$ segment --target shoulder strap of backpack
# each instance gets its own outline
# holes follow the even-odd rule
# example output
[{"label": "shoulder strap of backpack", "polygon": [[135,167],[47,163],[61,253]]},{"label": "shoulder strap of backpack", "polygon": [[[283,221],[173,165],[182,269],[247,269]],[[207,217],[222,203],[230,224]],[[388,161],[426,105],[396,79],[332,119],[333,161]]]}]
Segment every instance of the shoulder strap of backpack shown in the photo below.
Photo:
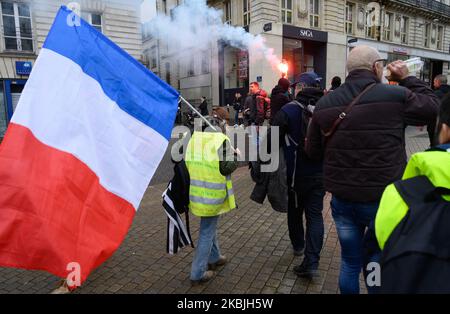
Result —
[{"label": "shoulder strap of backpack", "polygon": [[410,207],[415,204],[433,201],[438,199],[440,195],[445,195],[450,194],[450,189],[440,187],[436,188],[429,179],[425,176],[418,176],[413,178],[405,180],[398,181],[394,183],[394,185],[406,204]]},{"label": "shoulder strap of backpack", "polygon": [[302,104],[296,100],[291,101],[289,104],[293,104],[297,105],[304,110],[307,108]]}]

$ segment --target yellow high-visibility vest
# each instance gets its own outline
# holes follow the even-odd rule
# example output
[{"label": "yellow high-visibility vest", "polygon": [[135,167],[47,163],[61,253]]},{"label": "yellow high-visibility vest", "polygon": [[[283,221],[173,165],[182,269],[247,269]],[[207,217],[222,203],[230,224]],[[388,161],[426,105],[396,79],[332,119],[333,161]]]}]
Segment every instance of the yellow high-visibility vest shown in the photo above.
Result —
[{"label": "yellow high-visibility vest", "polygon": [[185,157],[186,164],[190,177],[190,188],[189,195],[190,199],[189,208],[194,215],[201,217],[210,217],[219,215],[228,212],[236,207],[234,194],[231,180],[231,176],[224,177],[220,172],[219,163],[219,149],[221,149],[225,141],[229,141],[229,138],[224,134],[216,132],[194,132],[194,133],[188,144]]},{"label": "yellow high-visibility vest", "polygon": [[[423,175],[427,176],[430,181],[437,187],[441,187],[450,188],[450,151],[427,151],[414,154],[411,158],[406,168],[402,179],[404,180]],[[409,209],[408,205],[404,201],[393,184],[390,184],[384,191],[375,220],[375,231],[377,240],[380,247],[382,249],[392,233],[397,226],[406,215]],[[442,196],[445,200],[450,201],[450,196]]]}]

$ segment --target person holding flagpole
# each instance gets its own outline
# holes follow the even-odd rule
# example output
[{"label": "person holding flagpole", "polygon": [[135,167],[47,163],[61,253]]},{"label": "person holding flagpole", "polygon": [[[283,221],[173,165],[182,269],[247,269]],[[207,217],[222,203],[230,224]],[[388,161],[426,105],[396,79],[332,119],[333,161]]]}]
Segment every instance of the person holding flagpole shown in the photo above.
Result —
[{"label": "person holding flagpole", "polygon": [[236,158],[238,153],[230,147],[230,139],[221,132],[207,129],[203,132],[195,132],[189,142],[186,151],[185,159],[190,178],[189,201],[189,209],[196,216],[200,217],[200,228],[198,241],[192,265],[190,278],[192,285],[197,285],[208,281],[214,277],[216,268],[227,263],[226,257],[222,255],[219,246],[217,232],[218,217],[236,208],[236,204],[230,175],[239,167]]}]

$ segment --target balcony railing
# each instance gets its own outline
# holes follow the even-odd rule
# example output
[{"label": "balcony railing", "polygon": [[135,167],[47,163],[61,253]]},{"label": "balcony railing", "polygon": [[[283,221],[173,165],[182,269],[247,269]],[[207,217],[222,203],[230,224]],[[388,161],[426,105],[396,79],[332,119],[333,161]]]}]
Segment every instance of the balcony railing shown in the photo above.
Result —
[{"label": "balcony railing", "polygon": [[404,3],[429,11],[431,11],[438,14],[443,15],[450,17],[450,6],[448,5],[435,0],[396,0],[396,2]]}]

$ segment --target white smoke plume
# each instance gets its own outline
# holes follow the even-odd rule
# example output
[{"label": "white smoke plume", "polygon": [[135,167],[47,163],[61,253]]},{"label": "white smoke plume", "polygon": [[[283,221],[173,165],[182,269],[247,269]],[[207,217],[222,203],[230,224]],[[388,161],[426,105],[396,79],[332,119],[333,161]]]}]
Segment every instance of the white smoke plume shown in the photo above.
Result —
[{"label": "white smoke plume", "polygon": [[211,7],[208,7],[205,0],[185,0],[185,2],[174,9],[171,16],[161,15],[157,15],[151,22],[150,32],[154,37],[159,39],[163,44],[168,45],[170,50],[184,56],[194,54],[199,50],[206,50],[219,41],[223,41],[233,47],[248,51],[253,56],[253,60],[265,58],[275,70],[280,62],[279,58],[274,54],[272,48],[267,47],[262,36],[248,33],[241,27],[235,27],[222,23],[222,11]]}]

